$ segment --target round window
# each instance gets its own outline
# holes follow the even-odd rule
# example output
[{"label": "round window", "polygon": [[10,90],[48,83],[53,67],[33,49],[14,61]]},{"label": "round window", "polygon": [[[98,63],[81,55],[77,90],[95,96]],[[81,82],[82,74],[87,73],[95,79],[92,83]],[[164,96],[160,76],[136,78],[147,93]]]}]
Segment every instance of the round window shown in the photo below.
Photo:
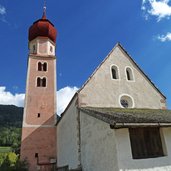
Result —
[{"label": "round window", "polygon": [[129,105],[127,100],[122,99],[121,101],[121,105],[125,108],[128,108]]},{"label": "round window", "polygon": [[126,108],[132,108],[133,106],[133,99],[130,97],[126,95],[123,95],[122,97],[121,95],[120,102],[121,107]]}]

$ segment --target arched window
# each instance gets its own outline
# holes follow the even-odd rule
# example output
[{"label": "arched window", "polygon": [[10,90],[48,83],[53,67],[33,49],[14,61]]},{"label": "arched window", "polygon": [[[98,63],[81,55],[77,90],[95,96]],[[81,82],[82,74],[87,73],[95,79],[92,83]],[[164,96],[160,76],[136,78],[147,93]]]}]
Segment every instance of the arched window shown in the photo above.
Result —
[{"label": "arched window", "polygon": [[37,87],[41,87],[41,78],[39,76],[37,79]]},{"label": "arched window", "polygon": [[133,80],[134,80],[133,76],[133,72],[131,68],[126,68],[126,74],[127,80],[130,80],[128,81]]},{"label": "arched window", "polygon": [[47,71],[47,64],[46,61],[43,65],[43,71]]},{"label": "arched window", "polygon": [[45,76],[42,80],[42,87],[46,87],[46,79]]},{"label": "arched window", "polygon": [[45,61],[44,63],[38,62],[38,71],[47,71],[47,63]]},{"label": "arched window", "polygon": [[117,66],[113,65],[111,68],[112,79],[119,79],[118,69]]},{"label": "arched window", "polygon": [[38,77],[37,80],[37,87],[46,87],[46,78],[45,77],[43,78]]},{"label": "arched window", "polygon": [[38,71],[42,71],[42,63],[40,62],[38,62]]}]

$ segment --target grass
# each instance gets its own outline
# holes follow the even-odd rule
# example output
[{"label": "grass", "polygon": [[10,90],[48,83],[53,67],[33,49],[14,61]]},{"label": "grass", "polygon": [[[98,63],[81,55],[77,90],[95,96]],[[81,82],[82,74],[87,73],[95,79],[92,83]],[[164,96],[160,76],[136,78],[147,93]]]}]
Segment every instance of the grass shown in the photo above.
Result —
[{"label": "grass", "polygon": [[0,153],[6,153],[11,152],[11,147],[0,147]]}]

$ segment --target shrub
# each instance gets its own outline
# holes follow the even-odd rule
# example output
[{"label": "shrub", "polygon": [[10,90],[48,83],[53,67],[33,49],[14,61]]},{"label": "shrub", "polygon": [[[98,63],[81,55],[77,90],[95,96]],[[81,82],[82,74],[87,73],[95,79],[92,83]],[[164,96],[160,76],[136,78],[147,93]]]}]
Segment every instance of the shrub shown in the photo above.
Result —
[{"label": "shrub", "polygon": [[28,171],[28,163],[25,161],[21,161],[19,160],[19,156],[12,152],[8,152],[10,153],[0,153],[0,170],[5,171]]}]

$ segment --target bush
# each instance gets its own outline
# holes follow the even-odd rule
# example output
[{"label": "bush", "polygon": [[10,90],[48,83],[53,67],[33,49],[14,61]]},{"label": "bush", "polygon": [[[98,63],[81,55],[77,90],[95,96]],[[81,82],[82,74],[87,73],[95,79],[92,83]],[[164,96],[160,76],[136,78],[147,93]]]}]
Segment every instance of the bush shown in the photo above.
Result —
[{"label": "bush", "polygon": [[0,170],[5,171],[28,171],[28,165],[26,161],[21,161],[19,160],[19,156],[12,152],[8,153],[1,153],[0,156]]},{"label": "bush", "polygon": [[7,154],[1,153],[0,154],[0,166],[1,166],[5,159]]}]

